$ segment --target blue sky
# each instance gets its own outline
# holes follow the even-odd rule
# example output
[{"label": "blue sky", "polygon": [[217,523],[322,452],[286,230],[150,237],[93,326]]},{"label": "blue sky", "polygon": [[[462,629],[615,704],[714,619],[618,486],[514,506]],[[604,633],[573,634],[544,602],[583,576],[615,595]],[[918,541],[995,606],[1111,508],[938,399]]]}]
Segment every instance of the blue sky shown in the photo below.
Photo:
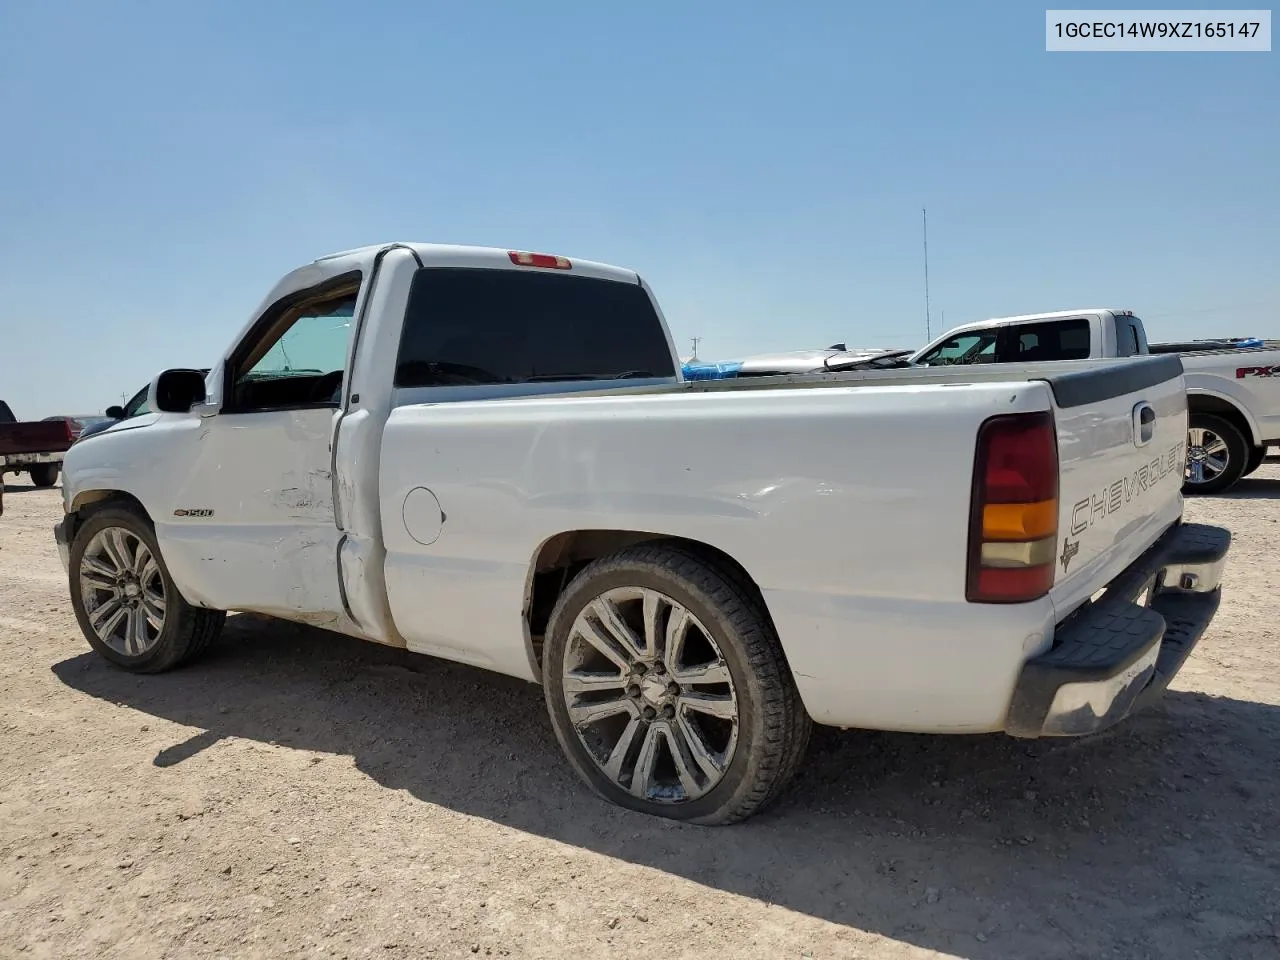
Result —
[{"label": "blue sky", "polygon": [[928,206],[933,330],[984,317],[1100,304],[1132,307],[1156,338],[1280,333],[1280,54],[1049,54],[1044,51],[1044,7],[1021,3],[808,4],[532,2],[99,2],[0,4],[0,394],[20,416],[100,411],[168,365],[209,366],[280,274],[325,252],[391,239],[481,243],[588,257],[635,267],[654,285],[684,352],[697,334],[703,359],[832,343],[915,346],[924,341],[920,207]]}]

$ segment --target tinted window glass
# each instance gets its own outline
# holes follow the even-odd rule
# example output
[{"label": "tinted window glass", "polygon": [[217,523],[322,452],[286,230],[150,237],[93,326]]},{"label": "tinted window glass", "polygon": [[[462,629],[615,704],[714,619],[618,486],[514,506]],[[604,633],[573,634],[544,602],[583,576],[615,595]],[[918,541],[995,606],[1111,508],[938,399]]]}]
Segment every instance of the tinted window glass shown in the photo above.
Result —
[{"label": "tinted window glass", "polygon": [[918,361],[921,365],[944,365],[990,363],[994,361],[997,338],[997,330],[969,332],[950,338]]},{"label": "tinted window glass", "polygon": [[1129,322],[1133,330],[1137,345],[1136,353],[1140,355],[1144,355],[1149,353],[1150,349],[1145,332],[1145,328],[1140,318],[1134,317],[1130,317]]},{"label": "tinted window glass", "polygon": [[646,292],[637,284],[545,272],[425,267],[413,277],[395,373],[395,386],[411,387],[674,376],[674,363],[663,327]]},{"label": "tinted window glass", "polygon": [[1147,333],[1142,327],[1142,321],[1134,316],[1116,317],[1116,333],[1117,351],[1121,357],[1139,356],[1152,350],[1147,345]]},{"label": "tinted window glass", "polygon": [[1140,353],[1139,341],[1135,325],[1128,320],[1118,319],[1116,329],[1117,333],[1118,351],[1118,356],[1132,356]]},{"label": "tinted window glass", "polygon": [[1015,347],[1017,355],[1009,359],[1019,362],[1070,360],[1088,358],[1090,353],[1090,325],[1087,319],[1019,325],[1013,328],[1016,334]]}]

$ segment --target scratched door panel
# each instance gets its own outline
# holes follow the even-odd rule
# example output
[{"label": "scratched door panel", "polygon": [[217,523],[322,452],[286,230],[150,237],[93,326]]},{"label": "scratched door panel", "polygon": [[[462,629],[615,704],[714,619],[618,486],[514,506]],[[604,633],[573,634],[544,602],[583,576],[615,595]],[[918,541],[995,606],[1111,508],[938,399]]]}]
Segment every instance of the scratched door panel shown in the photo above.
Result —
[{"label": "scratched door panel", "polygon": [[165,518],[162,549],[172,554],[211,605],[226,609],[249,610],[334,626],[342,610],[336,563],[338,533],[334,516],[330,463],[330,441],[336,411],[327,408],[220,415],[208,419],[194,469],[182,487],[172,516]]}]

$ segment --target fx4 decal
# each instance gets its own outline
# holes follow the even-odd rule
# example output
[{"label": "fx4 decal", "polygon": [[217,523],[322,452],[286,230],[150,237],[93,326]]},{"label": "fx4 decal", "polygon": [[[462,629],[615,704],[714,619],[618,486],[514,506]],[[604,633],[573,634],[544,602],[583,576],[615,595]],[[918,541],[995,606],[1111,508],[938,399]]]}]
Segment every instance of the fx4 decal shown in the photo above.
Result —
[{"label": "fx4 decal", "polygon": [[1252,378],[1270,378],[1280,376],[1280,365],[1272,366],[1240,367],[1236,369],[1235,375],[1237,379]]}]

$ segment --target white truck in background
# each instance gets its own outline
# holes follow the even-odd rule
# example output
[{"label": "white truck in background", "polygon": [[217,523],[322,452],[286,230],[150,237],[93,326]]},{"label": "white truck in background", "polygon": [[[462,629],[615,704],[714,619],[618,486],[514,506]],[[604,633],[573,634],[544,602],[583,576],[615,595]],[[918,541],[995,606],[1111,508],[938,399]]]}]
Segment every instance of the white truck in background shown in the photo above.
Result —
[{"label": "white truck in background", "polygon": [[145,412],[77,442],[64,460],[64,517],[55,530],[76,617],[92,649],[120,668],[149,674],[192,661],[219,632],[227,611],[255,611],[540,682],[555,733],[572,766],[598,794],[636,811],[716,825],[743,819],[777,798],[802,759],[812,723],[916,732],[1078,737],[1110,726],[1161,695],[1218,609],[1229,532],[1181,522],[1187,398],[1178,356],[1090,362],[684,382],[668,329],[647,285],[632,271],[576,259],[496,249],[395,242],[324,257],[283,277],[210,372],[170,369],[154,379]]},{"label": "white truck in background", "polygon": [[1188,396],[1189,416],[1184,492],[1196,494],[1221,493],[1260,466],[1269,445],[1280,444],[1280,341],[1219,341],[1149,344],[1142,321],[1129,310],[1095,308],[992,319],[953,328],[903,361],[902,366],[920,365],[931,366],[1085,360],[1105,358],[1176,354],[1181,357]]}]

